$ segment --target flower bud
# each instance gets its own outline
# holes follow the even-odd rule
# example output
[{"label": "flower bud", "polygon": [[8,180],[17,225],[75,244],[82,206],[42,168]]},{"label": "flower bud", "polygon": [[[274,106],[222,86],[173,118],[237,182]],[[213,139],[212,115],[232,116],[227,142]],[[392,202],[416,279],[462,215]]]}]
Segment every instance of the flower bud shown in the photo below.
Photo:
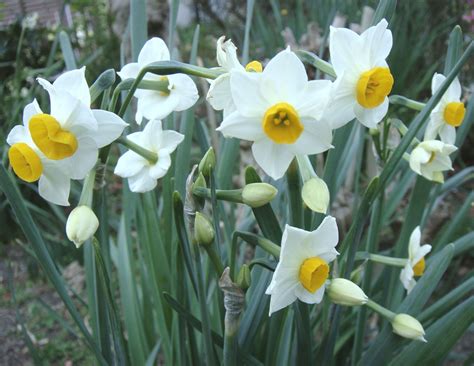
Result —
[{"label": "flower bud", "polygon": [[214,229],[212,224],[206,216],[196,211],[195,217],[194,228],[194,236],[195,242],[199,245],[204,245],[204,246],[212,244],[215,234]]},{"label": "flower bud", "polygon": [[99,225],[98,219],[94,213],[89,207],[85,205],[81,205],[72,210],[67,220],[66,227],[67,238],[74,243],[78,249],[84,242],[92,237],[96,231]]},{"label": "flower bud", "polygon": [[265,183],[252,183],[247,185],[243,188],[242,195],[242,201],[253,208],[257,208],[262,206],[270,202],[276,195],[278,191],[275,187],[269,184]]},{"label": "flower bud", "polygon": [[361,288],[354,283],[346,279],[342,278],[338,278],[331,280],[330,284],[327,289],[329,298],[333,302],[337,304],[348,306],[357,306],[365,304],[368,300],[367,296]]},{"label": "flower bud", "polygon": [[327,186],[325,182],[321,178],[317,177],[313,177],[304,183],[301,194],[302,194],[302,198],[307,207],[311,209],[312,211],[326,214],[330,199],[330,194]]},{"label": "flower bud", "polygon": [[393,332],[405,338],[423,341],[423,342],[427,342],[425,338],[424,339],[425,332],[422,326],[418,320],[411,316],[407,314],[397,314],[392,321]]},{"label": "flower bud", "polygon": [[205,178],[210,176],[211,170],[210,168],[214,169],[214,168],[216,164],[216,159],[214,151],[212,147],[210,147],[201,160],[199,164],[199,172],[203,174]]},{"label": "flower bud", "polygon": [[236,283],[241,289],[245,291],[250,287],[251,283],[251,277],[250,270],[247,264],[243,264],[238,274]]},{"label": "flower bud", "polygon": [[[198,187],[207,188],[207,186],[205,178],[201,172],[200,172],[197,177],[192,186],[192,188]],[[198,206],[199,210],[200,209],[204,208],[205,204],[205,198],[194,195],[194,201]]]}]

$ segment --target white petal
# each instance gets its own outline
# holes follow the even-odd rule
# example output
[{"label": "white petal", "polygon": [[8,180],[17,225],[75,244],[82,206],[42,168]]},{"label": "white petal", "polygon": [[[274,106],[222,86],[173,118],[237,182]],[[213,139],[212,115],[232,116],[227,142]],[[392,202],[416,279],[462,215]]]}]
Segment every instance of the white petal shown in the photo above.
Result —
[{"label": "white petal", "polygon": [[416,283],[416,282],[413,278],[414,274],[413,270],[409,262],[401,271],[400,275],[400,279],[405,289],[409,290],[410,292]]},{"label": "white petal", "polygon": [[299,97],[306,87],[308,80],[305,68],[302,62],[296,55],[288,49],[280,52],[273,58],[270,61],[262,72],[262,85],[265,89],[265,95],[272,103],[276,103],[286,101],[294,105],[299,101]]},{"label": "white petal", "polygon": [[[337,224],[335,217],[327,216],[318,228],[312,232],[309,239],[311,243],[310,251],[310,257],[320,257],[328,262],[333,261],[337,253],[334,248],[337,246],[339,240],[339,236]],[[326,253],[328,255],[323,258]]]},{"label": "white petal", "polygon": [[207,96],[207,100],[215,110],[222,110],[227,107],[231,104],[233,104],[231,91],[230,86],[230,75],[231,74],[227,73],[220,76],[211,82],[209,90]]},{"label": "white petal", "polygon": [[31,136],[28,130],[25,126],[21,125],[15,125],[9,133],[6,140],[8,144],[10,146],[16,143],[25,143],[31,146],[36,146],[33,141],[32,142]]},{"label": "white petal", "polygon": [[300,284],[296,288],[295,292],[298,299],[299,299],[303,302],[309,304],[318,304],[322,301],[325,291],[325,285],[322,285],[318,290],[313,293],[312,293],[308,291]]},{"label": "white petal", "polygon": [[111,112],[103,110],[91,110],[98,123],[98,129],[94,136],[97,146],[100,148],[109,144],[117,139],[122,133],[124,129],[128,124],[115,114]]},{"label": "white petal", "polygon": [[163,177],[168,172],[169,168],[171,165],[171,159],[169,154],[160,152],[157,163],[155,165],[151,166],[149,172],[149,176],[154,179],[158,179]]},{"label": "white petal", "polygon": [[70,157],[62,161],[64,165],[69,167],[69,171],[66,173],[73,179],[84,179],[88,173],[95,165],[97,161],[98,157],[98,149],[96,143],[93,139],[88,137],[78,139],[78,147],[75,153]]},{"label": "white petal", "polygon": [[354,107],[354,112],[358,120],[364,125],[369,128],[375,128],[380,121],[384,118],[387,113],[389,105],[389,101],[387,96],[382,104],[374,108],[369,109],[363,107],[356,103]]},{"label": "white petal", "polygon": [[39,181],[39,194],[46,200],[58,205],[65,206],[69,205],[68,199],[70,191],[70,179],[57,167],[55,167],[52,161],[51,164],[43,165],[43,173]]},{"label": "white petal", "polygon": [[175,131],[169,130],[167,130],[162,132],[162,139],[161,144],[159,150],[160,150],[160,154],[167,154],[167,155],[171,154],[184,139],[185,136]]},{"label": "white petal", "polygon": [[221,124],[216,130],[219,131],[226,137],[233,137],[245,140],[252,141],[259,140],[265,138],[265,134],[262,128],[261,121],[261,117],[245,117],[237,111],[235,111],[225,118]]},{"label": "white petal", "polygon": [[279,264],[283,267],[288,268],[293,268],[297,273],[301,265],[304,260],[312,256],[309,254],[311,253],[308,241],[312,232],[287,225],[286,224],[282,239],[280,258]]},{"label": "white petal", "polygon": [[386,20],[382,19],[377,25],[369,28],[361,35],[362,47],[362,54],[367,58],[366,61],[371,67],[379,66],[380,62],[385,60],[389,54],[393,43],[391,31],[387,29],[388,24]]},{"label": "white petal", "polygon": [[135,175],[128,178],[129,186],[131,191],[134,192],[143,193],[154,189],[157,184],[157,180],[150,177],[148,168],[143,168],[139,173]]},{"label": "white petal", "polygon": [[144,117],[150,120],[157,119],[163,119],[173,112],[176,108],[180,101],[179,96],[174,93],[170,93],[170,95],[162,95],[158,92],[154,92],[142,97],[138,98],[137,108]]},{"label": "white petal", "polygon": [[276,180],[282,177],[287,170],[291,162],[295,156],[285,144],[276,144],[266,138],[264,138],[253,143],[252,148],[253,155],[256,161],[266,174]]},{"label": "white petal", "polygon": [[28,127],[29,122],[31,118],[32,117],[37,114],[41,114],[43,113],[36,99],[35,98],[32,102],[25,106],[25,107],[23,111],[23,119],[22,119],[24,127]]},{"label": "white petal", "polygon": [[87,106],[90,106],[91,102],[89,87],[85,78],[85,66],[79,69],[66,72],[59,76],[53,83],[53,85],[58,92],[63,91],[67,91],[74,97],[78,99]]},{"label": "white petal", "polygon": [[415,256],[420,247],[421,237],[421,231],[419,226],[417,226],[413,231],[410,236],[408,249],[409,255],[410,260]]},{"label": "white petal", "polygon": [[343,72],[342,75],[337,78],[332,87],[332,96],[325,110],[322,119],[328,121],[333,129],[340,128],[355,118],[354,107],[357,102],[355,96],[355,83],[353,82],[353,78],[351,74],[347,72]]},{"label": "white petal", "polygon": [[158,37],[154,37],[146,42],[140,52],[138,58],[138,64],[142,67],[147,65],[153,62],[160,61],[166,61],[170,60],[170,55],[168,47],[162,39]]},{"label": "white petal", "polygon": [[354,68],[354,64],[357,60],[357,55],[354,55],[354,50],[357,50],[360,46],[360,37],[354,31],[344,28],[335,28],[331,26],[329,40],[331,63],[337,75],[339,76],[346,70]]},{"label": "white petal", "polygon": [[462,91],[461,85],[458,78],[456,77],[452,82],[448,88],[447,93],[446,91],[446,96],[449,101],[459,101],[461,97]]},{"label": "white petal", "polygon": [[424,140],[434,140],[438,134],[440,129],[441,129],[444,124],[443,120],[439,118],[439,113],[432,112],[430,115],[430,119],[426,128],[424,135]]},{"label": "white petal", "polygon": [[409,163],[410,167],[410,168],[418,174],[422,174],[421,170],[421,166],[427,163],[431,157],[431,153],[427,152],[426,150],[419,146],[411,151]]},{"label": "white petal", "polygon": [[150,151],[158,152],[162,144],[163,136],[162,121],[157,119],[149,121],[146,125],[144,129],[140,134],[140,143],[143,147],[152,150]]},{"label": "white petal", "polygon": [[290,277],[286,277],[275,283],[275,284],[272,288],[270,303],[269,315],[279,310],[284,308],[292,303],[297,299],[295,291],[299,284],[298,281]]},{"label": "white petal", "polygon": [[304,129],[298,139],[294,144],[288,145],[288,149],[296,154],[307,155],[317,154],[326,151],[332,147],[331,143],[332,139],[332,130],[330,125],[325,120],[317,120],[310,118],[305,118],[301,120],[304,125]]},{"label": "white petal", "polygon": [[300,117],[308,116],[317,119],[321,118],[330,98],[332,90],[332,82],[328,80],[314,80],[308,82],[304,91],[294,105],[295,109],[297,110]]},{"label": "white petal", "polygon": [[436,73],[433,75],[431,87],[432,93],[433,94],[437,93],[436,92],[439,88],[446,78],[443,74],[437,73]]},{"label": "white petal", "polygon": [[197,88],[194,82],[188,75],[180,74],[177,74],[168,76],[169,82],[173,85],[170,93],[175,94],[179,97],[179,101],[177,105],[174,110],[177,111],[182,111],[187,109],[191,107],[195,104],[199,97]]},{"label": "white petal", "polygon": [[447,124],[445,124],[440,128],[439,133],[442,142],[453,145],[455,143],[456,137],[456,128]]},{"label": "white petal", "polygon": [[121,177],[126,178],[133,176],[139,173],[143,168],[149,164],[147,160],[138,154],[132,151],[129,151],[125,153],[118,159],[117,164],[114,170],[115,174]]},{"label": "white petal", "polygon": [[117,73],[122,80],[125,80],[131,78],[135,79],[139,73],[141,69],[141,68],[138,63],[134,62],[136,63],[129,63],[122,67],[121,71],[117,72]]},{"label": "white petal", "polygon": [[270,105],[270,104],[265,98],[260,88],[261,73],[249,72],[232,72],[230,81],[232,98],[237,109],[243,116],[250,117],[262,117]]},{"label": "white petal", "polygon": [[225,36],[221,36],[217,41],[216,54],[217,64],[227,70],[238,69],[244,70],[238,59],[237,54],[237,48],[230,39],[225,42]]}]

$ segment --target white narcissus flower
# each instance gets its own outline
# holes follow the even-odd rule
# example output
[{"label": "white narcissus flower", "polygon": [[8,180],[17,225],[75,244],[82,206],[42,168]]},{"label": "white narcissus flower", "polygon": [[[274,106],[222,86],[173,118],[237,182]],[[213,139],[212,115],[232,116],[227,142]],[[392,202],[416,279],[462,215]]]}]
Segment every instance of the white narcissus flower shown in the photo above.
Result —
[{"label": "white narcissus flower", "polygon": [[16,175],[21,179],[27,182],[34,182],[39,180],[38,185],[39,194],[48,201],[55,204],[65,206],[69,205],[70,179],[65,173],[67,167],[60,161],[48,159],[33,142],[27,127],[31,117],[41,112],[40,108],[36,100],[26,106],[23,112],[23,125],[16,125],[10,132],[7,138],[7,142],[10,146],[8,153],[10,163]]},{"label": "white narcissus flower", "polygon": [[424,257],[431,251],[431,245],[427,244],[420,246],[421,238],[420,226],[417,226],[412,233],[409,240],[409,248],[408,246],[409,257],[407,263],[400,273],[400,279],[404,287],[409,293],[413,289],[416,283],[414,276],[420,277],[419,276],[423,275],[425,268],[425,261]]},{"label": "white narcissus flower", "polygon": [[166,174],[171,164],[171,154],[184,139],[184,135],[170,130],[162,131],[162,122],[159,120],[153,120],[148,122],[143,131],[130,134],[126,138],[145,149],[149,150],[157,155],[157,161],[153,163],[140,155],[132,151],[128,151],[120,157],[115,168],[115,174],[128,179],[130,191],[143,193],[151,190],[155,188],[157,184],[157,180]]},{"label": "white narcissus flower", "polygon": [[[138,101],[137,105],[136,122],[140,125],[144,117],[149,120],[165,118],[174,111],[183,111],[193,106],[197,102],[199,95],[195,83],[188,75],[182,74],[175,74],[164,76],[148,73],[144,76],[143,80],[154,81],[168,81],[168,91],[137,89],[134,94]],[[136,78],[142,69],[153,62],[166,61],[170,61],[170,53],[164,41],[158,37],[154,37],[146,42],[140,52],[138,58],[138,62],[130,63],[124,66],[118,74],[122,80],[132,78]]]},{"label": "white narcissus flower", "polygon": [[[462,92],[461,86],[458,78],[455,78],[448,88],[438,104],[434,108],[430,115],[430,120],[425,131],[424,140],[434,140],[439,135],[442,142],[453,145],[455,143],[456,135],[456,127],[459,127],[463,122],[465,114],[465,106],[460,100]],[[439,88],[446,78],[444,75],[435,73],[432,79],[432,94],[436,93]]]},{"label": "white narcissus flower", "polygon": [[224,35],[217,40],[216,54],[217,63],[225,72],[214,80],[210,80],[210,87],[207,96],[207,100],[215,110],[224,110],[224,117],[236,110],[232,97],[230,82],[230,76],[232,72],[237,71],[262,72],[262,66],[260,62],[256,61],[249,62],[245,68],[240,63],[237,56],[237,48],[230,39],[226,41]]},{"label": "white narcissus flower", "polygon": [[339,253],[334,249],[338,242],[338,230],[335,218],[327,216],[317,229],[311,232],[286,225],[282,238],[280,258],[266,293],[271,296],[269,313],[271,314],[289,305],[297,299],[309,304],[320,303],[323,297],[329,274],[329,263],[333,261]]},{"label": "white narcissus flower", "polygon": [[39,108],[37,113],[24,122],[24,126],[28,128],[33,141],[46,157],[52,160],[61,160],[66,169],[65,174],[74,179],[83,179],[96,163],[98,156],[98,149],[109,144],[119,137],[127,125],[121,118],[111,112],[100,110],[90,110],[91,99],[89,89],[85,76],[85,66],[83,68],[66,72],[59,76],[52,84],[44,79],[38,78],[38,81],[49,94],[50,100],[50,114],[43,113]]},{"label": "white narcissus flower", "polygon": [[348,29],[331,27],[329,41],[331,62],[337,76],[333,89],[333,98],[325,114],[331,122],[334,129],[339,128],[356,117],[365,127],[374,128],[383,118],[387,114],[389,103],[388,96],[392,88],[394,80],[388,65],[385,61],[392,47],[392,32],[387,29],[388,23],[383,18],[377,25],[369,28],[360,35]]},{"label": "white narcissus flower", "polygon": [[429,180],[440,183],[444,183],[444,178],[443,171],[452,170],[452,162],[448,155],[457,150],[457,147],[453,145],[447,144],[437,140],[428,140],[420,143],[414,148],[410,155],[409,161],[410,167],[413,171]]},{"label": "white narcissus flower", "polygon": [[226,137],[235,137],[253,142],[252,149],[253,155],[256,161],[268,175],[277,180],[283,176],[294,157],[299,154],[303,155],[320,153],[331,148],[332,132],[330,125],[326,122],[319,119],[328,102],[332,82],[325,80],[319,80],[309,81],[303,64],[295,54],[288,49],[277,54],[268,64],[262,72],[248,72],[236,71],[231,73],[231,87],[232,97],[236,107],[236,111],[227,116],[217,130],[221,131]]}]

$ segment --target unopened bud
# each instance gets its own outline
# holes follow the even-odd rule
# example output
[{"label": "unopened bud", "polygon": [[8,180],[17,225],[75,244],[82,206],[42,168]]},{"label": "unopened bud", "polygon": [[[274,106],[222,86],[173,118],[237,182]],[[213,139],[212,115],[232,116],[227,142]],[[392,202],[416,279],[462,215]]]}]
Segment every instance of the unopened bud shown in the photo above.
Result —
[{"label": "unopened bud", "polygon": [[247,264],[243,264],[238,274],[236,283],[241,289],[245,291],[250,287],[251,283],[251,277],[250,270]]},{"label": "unopened bud", "polygon": [[213,170],[216,164],[216,159],[214,151],[212,147],[210,147],[201,160],[199,164],[199,172],[203,174],[205,178],[206,177],[209,177],[210,173],[212,168]]},{"label": "unopened bud", "polygon": [[304,202],[308,208],[315,212],[326,213],[329,204],[330,198],[330,194],[327,186],[323,179],[317,177],[313,177],[304,183],[301,194]]},{"label": "unopened bud", "polygon": [[92,210],[88,206],[82,205],[75,208],[70,214],[67,220],[66,227],[67,238],[74,243],[78,249],[84,242],[92,237],[96,231],[99,225],[98,219]]},{"label": "unopened bud", "polygon": [[203,246],[209,245],[213,242],[215,234],[213,226],[209,219],[204,215],[196,211],[195,217],[194,228],[194,239],[198,245],[205,245]]},{"label": "unopened bud", "polygon": [[247,185],[243,188],[242,195],[242,201],[253,208],[257,208],[262,206],[270,202],[276,195],[278,191],[275,187],[269,184],[265,183],[252,183]]},{"label": "unopened bud", "polygon": [[405,338],[423,341],[423,342],[427,342],[425,338],[424,339],[425,332],[422,326],[418,320],[411,316],[407,314],[397,314],[392,321],[393,332]]},{"label": "unopened bud", "polygon": [[366,304],[368,300],[367,296],[361,288],[354,283],[346,279],[342,278],[337,278],[332,280],[331,280],[330,284],[327,289],[328,291],[328,295],[331,301],[337,304],[348,306],[357,306]]},{"label": "unopened bud", "polygon": [[[207,186],[205,178],[201,172],[200,172],[197,177],[192,186],[193,190],[196,186],[197,187],[207,188]],[[194,202],[199,206],[197,207],[201,209],[204,207],[205,203],[205,198],[195,195],[194,198]]]}]

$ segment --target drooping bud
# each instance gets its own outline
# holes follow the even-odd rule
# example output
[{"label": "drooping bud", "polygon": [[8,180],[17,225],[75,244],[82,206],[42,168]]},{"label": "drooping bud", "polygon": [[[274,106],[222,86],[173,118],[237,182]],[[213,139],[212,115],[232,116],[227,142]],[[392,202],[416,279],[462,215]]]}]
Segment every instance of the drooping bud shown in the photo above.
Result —
[{"label": "drooping bud", "polygon": [[405,338],[417,340],[424,342],[428,341],[424,338],[425,332],[422,326],[419,321],[415,318],[407,314],[397,314],[392,321],[393,332]]},{"label": "drooping bud", "polygon": [[338,278],[331,280],[330,285],[327,287],[328,295],[331,301],[337,304],[348,306],[357,306],[366,304],[368,300],[367,296],[361,288],[351,281],[343,278]]},{"label": "drooping bud", "polygon": [[75,208],[70,214],[67,220],[66,227],[67,238],[74,243],[78,249],[84,242],[92,237],[96,231],[99,225],[99,221],[95,214],[87,205],[82,205]]},{"label": "drooping bud", "polygon": [[216,159],[214,151],[212,147],[210,147],[201,160],[199,164],[199,172],[203,174],[205,178],[206,177],[209,177],[211,171],[211,167],[213,170],[216,164]]},{"label": "drooping bud", "polygon": [[275,187],[269,184],[265,183],[252,183],[247,185],[243,188],[242,195],[242,201],[246,204],[253,208],[257,208],[262,206],[270,202],[276,195],[278,191]]},{"label": "drooping bud", "polygon": [[304,183],[301,194],[302,194],[302,198],[307,207],[311,209],[312,211],[321,213],[326,214],[330,199],[330,194],[327,186],[323,179],[317,177],[313,177]]},{"label": "drooping bud", "polygon": [[213,226],[209,219],[204,215],[196,211],[195,217],[194,228],[194,237],[195,241],[198,245],[202,245],[206,246],[212,244],[213,240],[214,240],[215,234]]},{"label": "drooping bud", "polygon": [[250,287],[251,283],[251,278],[250,269],[248,265],[247,264],[243,264],[238,274],[236,283],[241,289],[245,291]]}]

